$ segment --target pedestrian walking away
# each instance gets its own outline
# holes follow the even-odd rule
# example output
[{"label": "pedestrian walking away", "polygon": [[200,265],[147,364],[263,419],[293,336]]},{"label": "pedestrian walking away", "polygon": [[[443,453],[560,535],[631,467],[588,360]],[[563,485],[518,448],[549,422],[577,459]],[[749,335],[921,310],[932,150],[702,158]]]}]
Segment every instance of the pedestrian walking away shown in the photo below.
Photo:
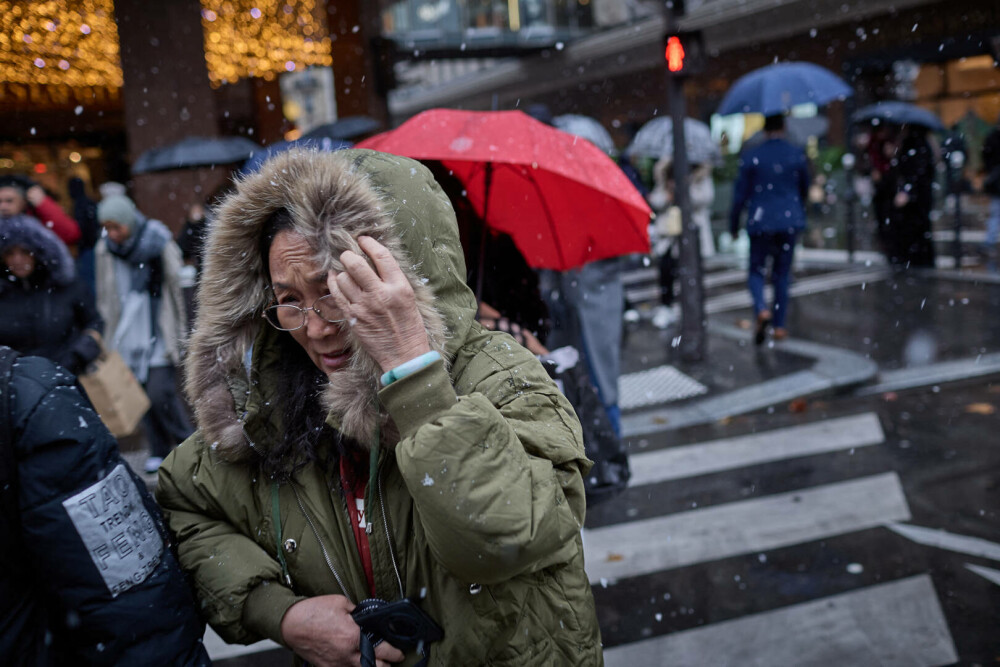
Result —
[{"label": "pedestrian walking away", "polygon": [[218,634],[231,644],[275,640],[312,665],[601,665],[602,653],[592,593],[583,565],[584,475],[589,470],[577,417],[537,359],[502,333],[489,331],[476,322],[476,297],[468,287],[454,212],[427,169],[416,161],[366,150],[311,152],[294,149],[274,155],[220,204],[207,238],[199,309],[186,360],[186,390],[196,410],[197,432],[163,461],[156,493],[179,543],[180,560],[197,585],[204,612]]},{"label": "pedestrian walking away", "polygon": [[0,283],[0,310],[4,315],[0,320],[0,345],[6,345],[23,354],[43,356],[60,364],[75,375],[81,372],[102,352],[96,338],[103,332],[103,322],[96,308],[93,295],[85,284],[77,278],[73,260],[65,244],[33,218],[19,215],[0,220],[0,255],[4,276]]},{"label": "pedestrian walking away", "polygon": [[121,458],[116,443],[71,375],[43,357],[20,357],[10,348],[0,346],[0,545],[0,664],[11,667],[57,667],[65,665],[179,667],[206,667],[211,664],[201,640],[205,627],[196,610],[194,597],[169,546],[169,538],[152,497]]},{"label": "pedestrian walking away", "polygon": [[143,421],[151,452],[144,469],[154,473],[172,447],[189,436],[193,430],[177,389],[175,367],[181,358],[182,347],[187,331],[186,310],[179,280],[182,263],[181,253],[170,232],[160,221],[144,217],[127,196],[113,195],[102,200],[98,206],[98,217],[107,234],[96,248],[97,306],[106,323],[110,347],[120,353],[148,394],[151,406]]},{"label": "pedestrian walking away", "polygon": [[[748,286],[752,296],[756,321],[755,344],[763,344],[769,328],[773,325],[775,339],[787,338],[785,325],[788,315],[790,275],[797,236],[805,227],[805,208],[810,180],[806,154],[784,138],[784,117],[779,114],[765,118],[766,142],[745,152],[741,157],[739,174],[734,186],[734,195],[730,218],[730,231],[734,238],[738,235],[744,208],[748,210],[747,227],[750,243]],[[774,293],[773,309],[768,307],[764,293],[769,261]]]}]

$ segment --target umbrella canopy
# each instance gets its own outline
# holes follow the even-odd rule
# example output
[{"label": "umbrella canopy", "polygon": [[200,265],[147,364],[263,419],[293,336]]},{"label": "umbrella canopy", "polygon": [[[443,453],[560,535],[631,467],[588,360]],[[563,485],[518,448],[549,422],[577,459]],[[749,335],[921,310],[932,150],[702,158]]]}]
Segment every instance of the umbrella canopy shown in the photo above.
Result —
[{"label": "umbrella canopy", "polygon": [[301,139],[320,139],[325,138],[337,140],[351,139],[380,130],[382,126],[380,122],[368,116],[349,116],[333,122],[318,126],[303,135]]},{"label": "umbrella canopy", "polygon": [[[662,116],[653,119],[644,124],[637,133],[626,150],[626,155],[637,155],[656,159],[673,156],[673,128],[672,117]],[[709,126],[692,118],[685,118],[684,126],[686,150],[689,161],[693,164],[716,163],[721,160],[721,150],[712,137]]]},{"label": "umbrella canopy", "polygon": [[899,125],[906,124],[923,126],[932,130],[941,131],[945,129],[940,119],[933,113],[920,107],[904,102],[890,101],[888,102],[881,102],[861,108],[851,116],[851,120],[857,123],[876,120]]},{"label": "umbrella canopy", "polygon": [[205,166],[230,164],[244,161],[261,147],[252,141],[243,137],[228,136],[226,137],[189,137],[170,145],[145,151],[139,157],[132,166],[132,173],[137,174],[159,171]]},{"label": "umbrella canopy", "polygon": [[309,139],[302,138],[292,141],[283,141],[271,144],[264,148],[256,150],[246,161],[241,168],[241,174],[246,175],[256,172],[262,164],[275,154],[294,148],[323,151],[333,151],[353,147],[352,143],[345,140],[335,140],[327,138],[319,139]]},{"label": "umbrella canopy", "polygon": [[[810,138],[815,137],[819,138],[825,136],[829,129],[829,121],[825,116],[818,115],[804,118],[790,117],[785,119],[785,134],[788,141],[796,145],[803,147],[807,145]],[[765,142],[767,138],[765,131],[758,131],[745,141],[742,145],[741,150],[754,147]]]},{"label": "umbrella canopy", "polygon": [[535,120],[520,111],[481,112],[435,109],[418,114],[395,130],[364,140],[358,146],[423,160],[438,161],[466,186],[466,196],[476,213],[488,226],[511,236],[529,265],[565,271],[595,260],[649,250],[648,226],[651,209],[617,165],[594,145]]},{"label": "umbrella canopy", "polygon": [[813,103],[819,106],[854,95],[851,87],[839,77],[823,67],[808,62],[789,62],[771,65],[753,71],[737,80],[726,94],[717,112],[721,115],[756,112],[768,116],[786,113],[799,104]]},{"label": "umbrella canopy", "polygon": [[572,114],[567,114],[554,117],[552,124],[557,128],[568,133],[588,140],[604,152],[610,154],[614,152],[615,148],[614,142],[608,131],[594,118],[587,116]]}]

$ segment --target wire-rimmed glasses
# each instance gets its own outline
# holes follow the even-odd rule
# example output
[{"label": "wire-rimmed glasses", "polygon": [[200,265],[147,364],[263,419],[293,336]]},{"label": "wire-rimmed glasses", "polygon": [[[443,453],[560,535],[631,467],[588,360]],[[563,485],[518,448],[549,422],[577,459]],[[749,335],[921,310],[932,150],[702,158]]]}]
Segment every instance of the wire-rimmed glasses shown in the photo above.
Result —
[{"label": "wire-rimmed glasses", "polygon": [[347,321],[337,307],[332,295],[328,294],[316,300],[311,307],[303,308],[289,304],[276,304],[265,309],[263,313],[264,319],[275,328],[282,331],[294,331],[306,326],[308,311],[314,311],[324,322],[341,325]]}]

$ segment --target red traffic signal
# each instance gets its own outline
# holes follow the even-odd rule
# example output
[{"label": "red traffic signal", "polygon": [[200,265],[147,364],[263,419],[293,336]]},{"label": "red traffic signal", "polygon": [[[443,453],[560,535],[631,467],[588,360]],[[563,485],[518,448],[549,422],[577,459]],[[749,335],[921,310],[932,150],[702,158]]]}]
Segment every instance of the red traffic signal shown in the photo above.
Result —
[{"label": "red traffic signal", "polygon": [[668,73],[681,76],[700,73],[704,67],[704,50],[701,32],[682,32],[678,33],[665,35],[664,40],[664,57]]}]

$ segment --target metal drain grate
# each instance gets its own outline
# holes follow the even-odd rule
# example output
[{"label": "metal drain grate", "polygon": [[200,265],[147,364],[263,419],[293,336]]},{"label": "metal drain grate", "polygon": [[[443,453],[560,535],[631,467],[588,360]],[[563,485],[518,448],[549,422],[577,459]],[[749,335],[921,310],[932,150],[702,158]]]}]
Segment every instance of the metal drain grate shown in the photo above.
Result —
[{"label": "metal drain grate", "polygon": [[619,377],[619,406],[622,411],[653,405],[667,403],[703,394],[709,391],[707,387],[668,364],[648,370],[625,375]]}]

